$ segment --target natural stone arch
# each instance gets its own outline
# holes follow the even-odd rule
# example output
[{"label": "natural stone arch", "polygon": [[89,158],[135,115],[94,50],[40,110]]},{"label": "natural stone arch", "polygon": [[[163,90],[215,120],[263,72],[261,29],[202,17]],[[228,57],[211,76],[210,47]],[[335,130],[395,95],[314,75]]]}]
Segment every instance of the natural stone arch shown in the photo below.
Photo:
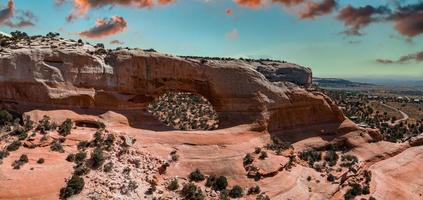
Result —
[{"label": "natural stone arch", "polygon": [[149,104],[147,108],[150,113],[163,123],[169,127],[181,130],[213,130],[218,128],[219,122],[219,117],[212,104],[203,96],[194,93],[177,91],[168,91]]}]

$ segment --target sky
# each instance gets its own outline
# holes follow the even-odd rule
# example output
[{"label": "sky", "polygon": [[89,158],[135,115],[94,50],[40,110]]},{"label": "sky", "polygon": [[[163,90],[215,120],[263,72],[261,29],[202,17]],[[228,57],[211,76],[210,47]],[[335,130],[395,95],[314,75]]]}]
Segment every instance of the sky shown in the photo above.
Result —
[{"label": "sky", "polygon": [[39,34],[44,35],[50,32],[59,32],[63,38],[81,39],[92,44],[103,43],[109,48],[124,46],[148,49],[153,48],[160,52],[177,55],[188,55],[218,57],[268,58],[287,61],[312,68],[314,76],[344,78],[363,78],[413,80],[423,80],[423,0],[0,0],[0,31],[8,33],[15,30],[23,31],[31,35]]}]

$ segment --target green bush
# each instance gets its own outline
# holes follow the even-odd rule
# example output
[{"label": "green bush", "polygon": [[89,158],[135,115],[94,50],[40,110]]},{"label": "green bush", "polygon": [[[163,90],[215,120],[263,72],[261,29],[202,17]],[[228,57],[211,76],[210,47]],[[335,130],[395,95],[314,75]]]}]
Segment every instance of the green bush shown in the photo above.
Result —
[{"label": "green bush", "polygon": [[23,118],[23,124],[25,131],[29,131],[33,129],[33,125],[34,123],[30,118],[30,116],[26,115],[24,115]]},{"label": "green bush", "polygon": [[229,196],[232,198],[239,198],[243,196],[244,194],[243,195],[243,190],[241,186],[237,185],[235,185],[229,192]]},{"label": "green bush", "polygon": [[40,133],[44,134],[48,131],[55,129],[55,125],[56,126],[54,123],[50,122],[50,117],[45,115],[44,114],[43,119],[40,120],[37,127],[36,126],[36,130],[42,132]]},{"label": "green bush", "polygon": [[261,148],[260,147],[256,147],[254,152],[255,154],[259,154],[261,152]]},{"label": "green bush", "polygon": [[70,162],[74,162],[75,160],[75,154],[71,154],[73,153],[69,154],[66,158],[67,161]]},{"label": "green bush", "polygon": [[205,180],[205,177],[204,176],[199,169],[194,170],[196,171],[191,172],[191,174],[189,176],[189,180],[192,181],[198,182],[201,181]]},{"label": "green bush", "polygon": [[24,154],[20,156],[19,160],[14,161],[14,163],[12,165],[13,169],[20,169],[21,166],[28,162],[28,158],[27,155]]},{"label": "green bush", "polygon": [[344,195],[344,199],[347,200],[354,200],[356,196],[362,195],[363,193],[363,189],[362,191],[361,185],[357,184],[358,183],[354,183],[350,185],[351,187]]},{"label": "green bush", "polygon": [[314,150],[316,149],[313,149],[309,150],[300,152],[300,156],[299,154],[300,159],[307,161],[308,161],[309,165],[309,166],[313,167],[314,163],[321,160],[322,158],[321,152]]},{"label": "green bush", "polygon": [[42,164],[46,161],[42,158],[39,158],[37,161],[38,164]]},{"label": "green bush", "polygon": [[113,146],[115,140],[115,136],[112,134],[108,134],[105,140],[104,141],[104,145],[106,145],[106,148],[109,149]]},{"label": "green bush", "polygon": [[71,133],[71,128],[72,130],[73,123],[71,119],[66,119],[58,128],[58,132],[61,136],[65,137]]},{"label": "green bush", "polygon": [[72,196],[72,195],[79,194],[83,189],[85,184],[84,179],[78,176],[74,175],[67,181],[67,183],[66,187],[62,188],[60,191],[60,198],[62,199],[66,199]]},{"label": "green bush", "polygon": [[262,191],[261,190],[259,186],[254,186],[256,187],[250,187],[247,193],[249,195],[253,195],[258,194]]},{"label": "green bush", "polygon": [[79,152],[75,154],[75,158],[74,160],[76,164],[77,162],[77,164],[82,162],[86,159],[87,155],[86,152],[82,151]]},{"label": "green bush", "polygon": [[55,151],[57,152],[64,153],[64,150],[62,144],[57,140],[53,142],[50,147],[51,151]]},{"label": "green bush", "polygon": [[13,122],[13,116],[6,110],[2,109],[1,111],[0,109],[0,127]]},{"label": "green bush", "polygon": [[198,187],[193,183],[189,183],[184,185],[181,191],[181,196],[182,196],[184,200],[203,200],[204,198],[204,196],[200,188]]},{"label": "green bush", "polygon": [[15,151],[19,149],[22,144],[20,141],[14,141],[6,147],[6,150],[9,151]]},{"label": "green bush", "polygon": [[169,183],[167,187],[168,190],[173,191],[177,190],[179,187],[178,181],[176,178],[171,181]]},{"label": "green bush", "polygon": [[332,182],[336,180],[336,177],[334,175],[330,174],[327,176],[327,181]]},{"label": "green bush", "polygon": [[354,164],[358,163],[358,158],[356,156],[352,155],[342,155],[341,158],[342,164],[341,162],[341,167],[345,167],[349,168],[353,166]]},{"label": "green bush", "polygon": [[228,184],[227,179],[226,177],[222,176],[217,177],[213,176],[209,176],[207,179],[206,184],[207,187],[211,187],[213,189],[217,191],[220,191],[225,190]]},{"label": "green bush", "polygon": [[324,157],[324,160],[327,161],[328,165],[331,166],[335,166],[339,158],[339,157],[335,151],[334,150],[331,150],[327,151]]},{"label": "green bush", "polygon": [[78,163],[74,168],[74,174],[78,176],[81,176],[89,173],[90,170],[85,163]]},{"label": "green bush", "polygon": [[97,169],[101,167],[103,164],[105,160],[104,154],[102,149],[100,147],[96,147],[92,153],[91,154],[90,163],[91,161],[91,166],[93,169]]},{"label": "green bush", "polygon": [[2,150],[4,151],[0,151],[0,160],[2,160],[2,159],[7,157],[9,154],[10,153],[6,150]]},{"label": "green bush", "polygon": [[80,141],[77,146],[77,149],[80,150],[84,150],[90,146],[88,145],[90,145],[88,141]]},{"label": "green bush", "polygon": [[248,165],[253,163],[254,159],[251,155],[252,154],[247,153],[249,154],[245,154],[247,155],[243,158],[243,163],[244,165]]},{"label": "green bush", "polygon": [[280,139],[277,137],[273,136],[272,138],[272,142],[271,144],[267,144],[266,148],[270,150],[272,150],[276,152],[282,152],[284,150],[289,149],[292,145],[288,142],[284,142]]},{"label": "green bush", "polygon": [[94,138],[92,142],[90,143],[94,146],[99,147],[103,144],[104,140],[103,139],[102,132],[100,131],[96,131],[95,135],[94,133]]}]

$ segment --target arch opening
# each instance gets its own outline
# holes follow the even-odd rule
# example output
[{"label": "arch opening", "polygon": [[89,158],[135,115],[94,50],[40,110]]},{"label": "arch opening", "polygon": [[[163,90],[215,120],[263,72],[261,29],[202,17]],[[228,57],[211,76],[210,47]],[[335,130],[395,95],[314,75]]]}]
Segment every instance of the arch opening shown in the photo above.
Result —
[{"label": "arch opening", "polygon": [[219,122],[218,115],[212,104],[204,97],[200,95],[188,92],[182,92],[173,91],[165,93],[150,103],[147,108],[150,113],[160,121],[167,126],[179,130],[216,130],[219,126]]}]

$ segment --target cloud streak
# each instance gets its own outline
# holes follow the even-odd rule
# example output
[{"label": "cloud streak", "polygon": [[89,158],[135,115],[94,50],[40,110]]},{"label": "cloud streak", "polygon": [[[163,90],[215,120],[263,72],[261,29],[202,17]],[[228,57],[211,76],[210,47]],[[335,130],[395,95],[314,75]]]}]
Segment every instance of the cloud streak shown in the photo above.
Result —
[{"label": "cloud streak", "polygon": [[414,37],[423,33],[423,2],[417,2],[419,3],[405,5],[405,6],[398,5],[394,8],[389,8],[388,6],[384,6],[374,7],[369,5],[362,7],[353,7],[350,5],[340,10],[337,16],[338,20],[342,21],[347,28],[348,29],[342,33],[349,35],[362,35],[360,31],[363,28],[373,23],[378,22],[388,22],[393,23],[394,29],[402,35],[406,37],[410,38]]},{"label": "cloud streak", "polygon": [[114,35],[123,31],[127,28],[127,24],[126,20],[122,17],[118,16],[113,16],[112,18],[108,19],[109,18],[101,19],[97,19],[96,24],[95,26],[86,31],[79,33],[79,35],[83,37],[96,39],[97,38],[101,38],[109,36]]},{"label": "cloud streak", "polygon": [[383,6],[379,7],[367,6],[355,8],[350,5],[340,10],[336,18],[344,23],[347,28],[343,33],[347,35],[352,35],[359,36],[363,34],[359,31],[363,28],[367,26],[371,23],[382,20],[383,15],[390,12],[388,8]]},{"label": "cloud streak", "polygon": [[[87,14],[89,10],[103,7],[108,6],[123,6],[127,7],[146,8],[150,8],[154,6],[155,5],[167,5],[175,2],[177,0],[72,0],[72,1],[74,8],[70,15],[67,18],[67,22],[71,22],[78,18]],[[55,1],[59,3],[58,5],[59,5],[63,4],[63,0],[57,0]]]},{"label": "cloud streak", "polygon": [[376,59],[376,62],[380,64],[407,64],[414,61],[414,62],[418,63],[419,62],[423,62],[423,51],[421,51],[419,52],[407,55],[401,57],[397,60],[381,59]]},{"label": "cloud streak", "polygon": [[0,24],[3,25],[7,26],[11,28],[23,28],[36,25],[35,24],[36,19],[37,20],[34,14],[30,11],[15,10],[15,6],[13,0],[9,0],[7,5],[4,9],[0,10]]}]

